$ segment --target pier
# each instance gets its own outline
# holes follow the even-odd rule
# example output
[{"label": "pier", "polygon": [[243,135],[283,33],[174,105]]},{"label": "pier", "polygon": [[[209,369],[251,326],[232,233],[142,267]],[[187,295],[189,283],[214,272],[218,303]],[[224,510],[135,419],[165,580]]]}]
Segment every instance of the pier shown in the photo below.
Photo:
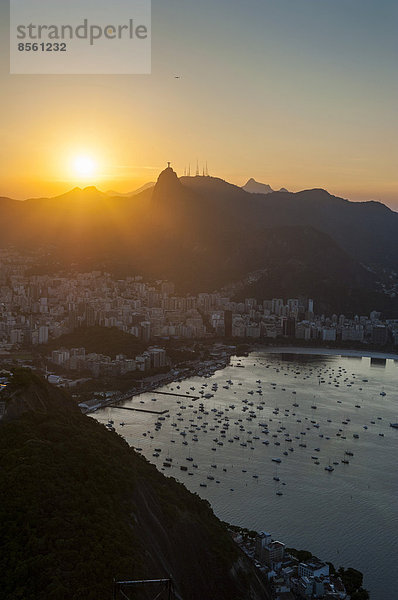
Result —
[{"label": "pier", "polygon": [[137,408],[129,407],[114,405],[108,405],[109,408],[112,408],[124,410],[147,413],[161,415],[165,414],[169,412],[167,409],[162,411],[151,410],[147,409],[141,409]]},{"label": "pier", "polygon": [[168,392],[156,391],[152,393],[174,396],[186,398],[196,400],[200,399],[199,398],[199,396],[196,396],[185,394],[176,393],[172,392]]}]

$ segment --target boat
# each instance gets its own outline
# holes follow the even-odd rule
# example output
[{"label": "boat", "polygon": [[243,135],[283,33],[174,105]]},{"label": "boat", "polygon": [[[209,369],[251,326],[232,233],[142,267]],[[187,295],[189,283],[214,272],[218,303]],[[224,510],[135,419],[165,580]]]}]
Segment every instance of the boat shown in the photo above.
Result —
[{"label": "boat", "polygon": [[273,462],[280,463],[283,461],[279,458],[273,458],[271,459]]},{"label": "boat", "polygon": [[397,429],[398,429],[398,423],[390,423],[390,427]]},{"label": "boat", "polygon": [[329,472],[330,472],[334,471],[334,467],[333,467],[330,465],[329,465],[325,467],[325,470]]}]

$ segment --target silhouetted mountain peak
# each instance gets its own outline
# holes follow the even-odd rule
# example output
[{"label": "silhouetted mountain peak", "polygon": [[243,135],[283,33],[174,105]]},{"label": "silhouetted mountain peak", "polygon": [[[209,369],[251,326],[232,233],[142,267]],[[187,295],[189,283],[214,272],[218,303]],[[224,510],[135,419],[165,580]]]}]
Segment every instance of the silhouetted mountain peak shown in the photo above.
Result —
[{"label": "silhouetted mountain peak", "polygon": [[76,187],[62,195],[56,197],[48,200],[54,200],[58,201],[63,200],[73,200],[80,201],[90,199],[94,199],[103,198],[107,196],[94,186],[89,186],[84,188]]},{"label": "silhouetted mountain peak", "polygon": [[256,180],[252,178],[251,177],[243,187],[242,185],[242,189],[247,192],[252,193],[259,193],[266,194],[271,193],[274,191],[268,184],[264,184],[256,181]]},{"label": "silhouetted mountain peak", "polygon": [[[102,193],[94,186],[88,186],[83,189],[84,194],[85,193]],[[76,188],[79,189],[81,188]]]},{"label": "silhouetted mountain peak", "polygon": [[179,192],[182,187],[181,183],[177,175],[173,169],[169,166],[161,172],[159,176],[156,184],[154,189],[154,193],[153,197],[157,198],[161,195],[167,196],[175,192]]},{"label": "silhouetted mountain peak", "polygon": [[314,188],[310,190],[307,190],[311,192],[327,195],[329,196],[331,195],[326,189],[322,188]]},{"label": "silhouetted mountain peak", "polygon": [[160,184],[179,181],[177,175],[173,169],[173,168],[169,166],[160,173],[157,181],[157,185]]}]

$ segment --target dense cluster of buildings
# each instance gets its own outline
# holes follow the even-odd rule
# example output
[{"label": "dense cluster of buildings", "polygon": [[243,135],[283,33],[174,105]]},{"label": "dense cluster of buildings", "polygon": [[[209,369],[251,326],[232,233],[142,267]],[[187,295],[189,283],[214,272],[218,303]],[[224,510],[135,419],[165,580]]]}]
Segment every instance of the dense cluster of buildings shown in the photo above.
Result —
[{"label": "dense cluster of buildings", "polygon": [[329,564],[314,557],[303,562],[286,552],[285,544],[272,538],[270,533],[260,532],[255,539],[255,544],[251,541],[245,542],[240,534],[234,534],[235,540],[255,563],[258,568],[268,577],[272,587],[272,596],[274,600],[294,600],[302,598],[308,600],[322,599],[329,600],[344,600],[349,598],[343,583],[336,574],[331,574]]},{"label": "dense cluster of buildings", "polygon": [[114,360],[111,357],[95,353],[86,353],[85,347],[68,349],[64,348],[52,351],[50,358],[52,363],[70,371],[76,371],[82,373],[90,373],[92,377],[107,376],[118,376],[137,371],[143,372],[164,367],[168,365],[166,351],[162,348],[149,346],[141,355],[137,355],[134,359],[121,354],[117,355]]},{"label": "dense cluster of buildings", "polygon": [[[98,271],[69,274],[32,274],[35,258],[23,257],[11,250],[0,250],[0,351],[7,351],[24,346],[41,345],[83,326],[115,327],[140,339],[147,344],[166,339],[200,339],[220,337],[260,340],[284,337],[327,342],[361,342],[382,345],[388,342],[398,344],[398,321],[382,321],[380,314],[374,311],[368,316],[357,316],[351,320],[342,315],[318,316],[314,313],[314,300],[302,298],[265,300],[260,302],[253,298],[248,298],[241,302],[232,301],[228,295],[221,293],[202,293],[185,296],[176,295],[174,284],[168,281],[146,282],[139,276],[116,280],[109,274]],[[98,358],[86,358],[86,362],[98,362]],[[78,357],[68,357],[74,365]]]}]

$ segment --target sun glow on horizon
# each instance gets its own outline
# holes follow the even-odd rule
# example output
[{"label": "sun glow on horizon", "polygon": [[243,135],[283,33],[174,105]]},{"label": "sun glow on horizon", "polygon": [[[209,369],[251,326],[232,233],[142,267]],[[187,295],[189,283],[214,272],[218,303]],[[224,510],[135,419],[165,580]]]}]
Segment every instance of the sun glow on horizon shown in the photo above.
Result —
[{"label": "sun glow on horizon", "polygon": [[72,175],[76,178],[83,179],[81,180],[91,179],[97,175],[98,171],[98,165],[96,161],[92,156],[84,154],[79,154],[72,159],[71,169],[72,171]]}]

